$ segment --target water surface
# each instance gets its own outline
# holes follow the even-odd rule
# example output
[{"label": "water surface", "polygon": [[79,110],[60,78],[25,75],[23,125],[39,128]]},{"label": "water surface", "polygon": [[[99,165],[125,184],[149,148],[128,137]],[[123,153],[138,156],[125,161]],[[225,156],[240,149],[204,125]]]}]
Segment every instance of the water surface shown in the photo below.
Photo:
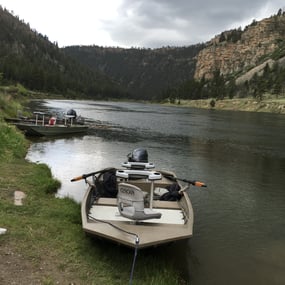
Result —
[{"label": "water surface", "polygon": [[29,150],[26,159],[46,163],[51,167],[53,175],[62,181],[62,187],[59,191],[58,196],[68,196],[80,202],[86,188],[83,182],[70,183],[72,177],[111,166],[119,167],[121,162],[126,161],[126,155],[138,146],[147,148],[150,161],[155,163],[158,169],[172,170],[181,178],[195,179],[203,181],[208,185],[207,189],[195,188],[189,189],[195,215],[194,226],[194,236],[185,244],[177,244],[175,250],[186,245],[187,251],[182,248],[181,264],[177,264],[187,280],[191,280],[192,284],[251,284],[285,284],[285,147],[285,116],[273,114],[204,110],[135,103],[49,100],[44,102],[35,102],[38,109],[59,112],[73,108],[81,115],[94,122],[104,124],[106,128],[92,129],[84,136],[63,137],[54,139],[35,139]]}]

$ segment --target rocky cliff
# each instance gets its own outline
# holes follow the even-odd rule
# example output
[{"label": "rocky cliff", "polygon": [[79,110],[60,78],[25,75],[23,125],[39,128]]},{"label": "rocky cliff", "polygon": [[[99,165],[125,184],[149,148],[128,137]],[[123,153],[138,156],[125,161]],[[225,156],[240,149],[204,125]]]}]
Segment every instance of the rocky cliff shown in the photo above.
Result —
[{"label": "rocky cliff", "polygon": [[233,74],[236,78],[255,67],[263,63],[270,58],[272,58],[277,51],[282,52],[285,40],[285,14],[280,12],[278,14],[258,22],[254,21],[242,31],[241,29],[227,31],[218,35],[208,42],[206,47],[197,54],[197,63],[194,78],[199,79],[204,77],[208,79],[213,77],[213,72],[219,70],[221,74],[226,75]]}]

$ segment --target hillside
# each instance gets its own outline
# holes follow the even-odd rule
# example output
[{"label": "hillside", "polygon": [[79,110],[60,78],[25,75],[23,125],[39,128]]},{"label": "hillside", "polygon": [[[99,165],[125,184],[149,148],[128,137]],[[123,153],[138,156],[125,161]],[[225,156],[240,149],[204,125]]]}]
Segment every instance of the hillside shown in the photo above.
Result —
[{"label": "hillside", "polygon": [[264,93],[279,94],[283,93],[285,85],[282,79],[285,74],[284,67],[285,43],[285,15],[280,9],[277,14],[261,21],[254,21],[243,30],[240,28],[222,32],[206,43],[187,47],[167,47],[159,49],[136,49],[106,48],[95,46],[72,46],[64,49],[67,54],[94,70],[100,70],[112,78],[126,89],[135,98],[164,100],[168,98],[171,102],[176,99],[194,99],[213,98],[222,99],[226,97],[253,97],[261,100]]},{"label": "hillside", "polygon": [[240,28],[222,32],[206,43],[204,48],[198,53],[194,78],[175,87],[168,91],[166,95],[172,102],[176,99],[201,99],[214,98],[220,100],[227,98],[239,98],[250,97],[256,100],[260,101],[267,97],[271,94],[277,98],[285,96],[285,84],[284,80],[285,74],[285,13],[280,9],[277,14],[258,22],[254,20],[250,25],[246,26],[244,30]]},{"label": "hillside", "polygon": [[69,96],[100,97],[114,97],[121,92],[118,85],[105,75],[96,70],[92,70],[77,62],[67,55],[58,47],[56,43],[51,43],[48,39],[48,37],[30,29],[29,25],[25,23],[0,6],[0,72],[3,84],[9,84],[19,82],[29,89],[53,93],[61,93]]},{"label": "hillside", "polygon": [[233,74],[236,77],[259,65],[264,63],[267,59],[276,60],[285,55],[285,14],[280,10],[278,14],[258,22],[254,21],[243,30],[239,29],[236,29],[223,32],[215,37],[207,43],[205,48],[198,53],[195,74],[195,79],[212,78],[215,70],[220,70],[220,74],[227,75]]},{"label": "hillside", "polygon": [[154,99],[164,90],[185,81],[192,79],[195,72],[196,62],[195,58],[198,52],[202,49],[204,45],[200,44],[187,47],[167,47],[153,50],[149,49],[139,49],[105,48],[97,46],[77,46],[67,47],[64,49],[65,53],[94,70],[99,70],[107,75],[123,86],[137,99]]}]

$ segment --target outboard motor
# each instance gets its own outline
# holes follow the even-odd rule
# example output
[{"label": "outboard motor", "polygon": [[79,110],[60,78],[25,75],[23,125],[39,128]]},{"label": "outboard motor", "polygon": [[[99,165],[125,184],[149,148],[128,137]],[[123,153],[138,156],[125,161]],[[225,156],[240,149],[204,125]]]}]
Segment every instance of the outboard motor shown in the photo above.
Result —
[{"label": "outboard motor", "polygon": [[127,158],[128,156],[128,161],[131,162],[142,162],[147,163],[148,161],[148,155],[147,150],[142,148],[138,148],[138,149],[133,150],[133,152],[129,154],[128,154]]},{"label": "outboard motor", "polygon": [[66,114],[72,116],[74,116],[75,119],[77,116],[77,114],[75,110],[73,109],[69,109],[71,110],[68,110]]}]

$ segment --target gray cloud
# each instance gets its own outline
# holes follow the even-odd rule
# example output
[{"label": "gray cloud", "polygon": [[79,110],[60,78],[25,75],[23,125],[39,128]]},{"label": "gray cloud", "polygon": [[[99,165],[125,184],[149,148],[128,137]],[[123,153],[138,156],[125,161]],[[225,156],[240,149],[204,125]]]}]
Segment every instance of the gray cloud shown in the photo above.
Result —
[{"label": "gray cloud", "polygon": [[118,17],[113,20],[103,22],[103,28],[107,30],[113,41],[122,46],[144,47],[155,48],[163,46],[178,46],[189,45],[210,40],[213,36],[231,28],[237,28],[243,25],[247,25],[251,23],[253,19],[261,19],[276,14],[279,8],[284,9],[284,3],[280,0],[273,1],[257,0],[253,1],[245,0],[199,0],[201,1],[191,0],[123,0],[121,5],[118,10]]}]

